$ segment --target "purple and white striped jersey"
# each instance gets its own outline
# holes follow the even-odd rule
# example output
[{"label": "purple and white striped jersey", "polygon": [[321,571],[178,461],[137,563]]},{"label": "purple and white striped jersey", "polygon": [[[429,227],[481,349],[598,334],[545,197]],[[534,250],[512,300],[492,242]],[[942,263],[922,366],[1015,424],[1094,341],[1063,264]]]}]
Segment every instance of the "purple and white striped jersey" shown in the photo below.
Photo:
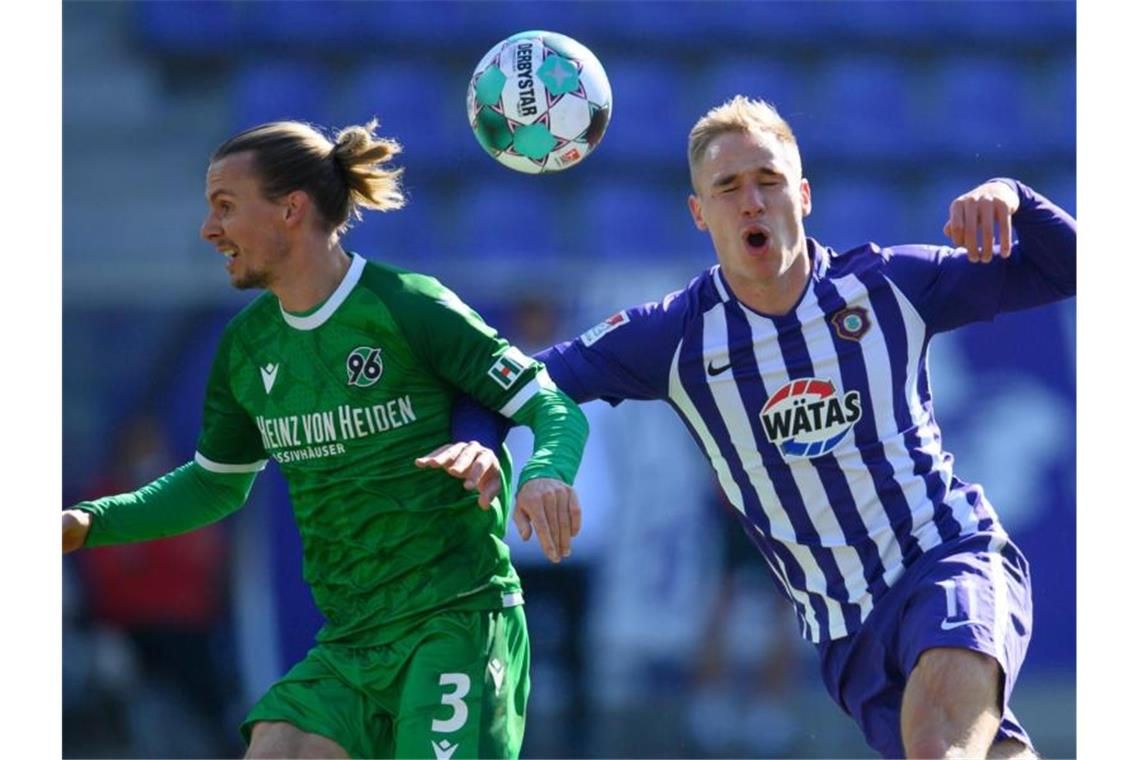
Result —
[{"label": "purple and white striped jersey", "polygon": [[1021,205],[1013,220],[1018,239],[1010,258],[972,265],[961,249],[915,245],[883,248],[870,244],[839,254],[809,239],[812,275],[799,303],[785,316],[769,316],[751,310],[735,297],[717,266],[661,301],[623,310],[576,339],[539,353],[556,385],[576,400],[663,399],[677,411],[712,465],[722,487],[781,587],[796,607],[805,637],[817,643],[853,634],[885,593],[922,554],[959,536],[983,531],[1005,533],[981,487],[956,479],[934,415],[927,369],[927,345],[934,334],[1005,312],[1044,304],[1075,293],[1075,220],[1021,183],[1014,182]]}]

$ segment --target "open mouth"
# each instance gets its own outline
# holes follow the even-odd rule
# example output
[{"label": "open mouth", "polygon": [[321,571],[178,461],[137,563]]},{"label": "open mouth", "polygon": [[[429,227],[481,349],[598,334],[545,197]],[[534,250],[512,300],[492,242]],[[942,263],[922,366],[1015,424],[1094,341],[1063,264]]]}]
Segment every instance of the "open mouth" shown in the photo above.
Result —
[{"label": "open mouth", "polygon": [[770,234],[765,228],[759,227],[749,227],[742,232],[742,236],[747,245],[751,248],[759,249],[765,247],[770,239]]}]

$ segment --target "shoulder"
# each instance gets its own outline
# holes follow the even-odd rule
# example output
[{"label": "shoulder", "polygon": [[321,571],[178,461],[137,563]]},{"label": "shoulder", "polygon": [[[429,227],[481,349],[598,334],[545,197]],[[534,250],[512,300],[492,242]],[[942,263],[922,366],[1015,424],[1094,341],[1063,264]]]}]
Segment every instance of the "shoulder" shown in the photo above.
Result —
[{"label": "shoulder", "polygon": [[715,267],[693,278],[686,287],[668,293],[659,300],[647,302],[621,310],[593,326],[579,337],[584,346],[591,347],[603,337],[623,327],[621,335],[641,346],[647,342],[660,340],[670,335],[679,335],[693,315],[701,313],[705,301],[718,302],[719,298],[714,280]]},{"label": "shoulder", "polygon": [[428,298],[433,299],[438,298],[441,292],[447,290],[436,277],[368,260],[365,265],[360,280],[360,286],[382,297]]},{"label": "shoulder", "polygon": [[838,254],[829,250],[829,267],[827,276],[831,278],[879,273],[893,280],[899,278],[908,281],[918,277],[930,276],[945,259],[954,252],[950,247],[922,244],[905,244],[885,247],[869,242]]},{"label": "shoulder", "polygon": [[267,291],[257,297],[243,308],[228,322],[223,331],[221,339],[222,343],[232,342],[237,336],[250,335],[255,335],[267,329],[280,320],[280,309],[278,299],[271,293]]}]

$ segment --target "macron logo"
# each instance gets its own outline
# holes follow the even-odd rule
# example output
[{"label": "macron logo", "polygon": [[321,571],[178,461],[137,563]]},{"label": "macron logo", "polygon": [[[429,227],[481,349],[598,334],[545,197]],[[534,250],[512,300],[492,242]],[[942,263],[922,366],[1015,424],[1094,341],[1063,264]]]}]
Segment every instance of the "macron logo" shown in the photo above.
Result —
[{"label": "macron logo", "polygon": [[492,658],[488,664],[488,669],[495,686],[495,693],[497,697],[500,693],[506,666],[496,658]]},{"label": "macron logo", "polygon": [[434,752],[436,760],[449,760],[459,744],[451,744],[448,740],[444,740],[439,743],[433,741],[431,742]]},{"label": "macron logo", "polygon": [[270,363],[260,368],[260,371],[266,393],[270,393],[275,381],[279,364]]}]

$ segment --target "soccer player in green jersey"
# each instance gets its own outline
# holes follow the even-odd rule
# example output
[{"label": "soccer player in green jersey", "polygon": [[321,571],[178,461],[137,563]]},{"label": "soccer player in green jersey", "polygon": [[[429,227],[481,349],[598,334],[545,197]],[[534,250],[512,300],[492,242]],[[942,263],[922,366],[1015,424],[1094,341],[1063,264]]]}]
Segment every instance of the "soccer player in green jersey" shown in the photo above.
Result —
[{"label": "soccer player in green jersey", "polygon": [[[242,132],[221,145],[211,158],[205,187],[209,210],[200,233],[223,254],[233,286],[266,290],[229,323],[220,341],[208,382],[202,426],[193,460],[134,492],[82,503],[63,513],[63,550],[161,538],[214,522],[240,508],[269,456],[277,460],[286,479],[303,543],[304,576],[325,619],[315,647],[256,703],[240,729],[249,743],[248,757],[516,757],[520,750],[529,682],[529,652],[520,584],[503,540],[509,492],[499,481],[495,453],[475,443],[450,444],[451,401],[463,391],[534,430],[536,452],[521,472],[514,519],[525,537],[533,533],[552,562],[568,554],[581,517],[572,483],[584,446],[587,425],[578,407],[553,385],[543,366],[512,347],[453,293],[431,278],[378,264],[343,250],[339,237],[362,209],[392,210],[403,206],[399,170],[385,166],[400,145],[374,135],[376,122],[341,130],[333,143],[310,125],[279,121]],[[508,484],[509,460],[501,453]]]}]

